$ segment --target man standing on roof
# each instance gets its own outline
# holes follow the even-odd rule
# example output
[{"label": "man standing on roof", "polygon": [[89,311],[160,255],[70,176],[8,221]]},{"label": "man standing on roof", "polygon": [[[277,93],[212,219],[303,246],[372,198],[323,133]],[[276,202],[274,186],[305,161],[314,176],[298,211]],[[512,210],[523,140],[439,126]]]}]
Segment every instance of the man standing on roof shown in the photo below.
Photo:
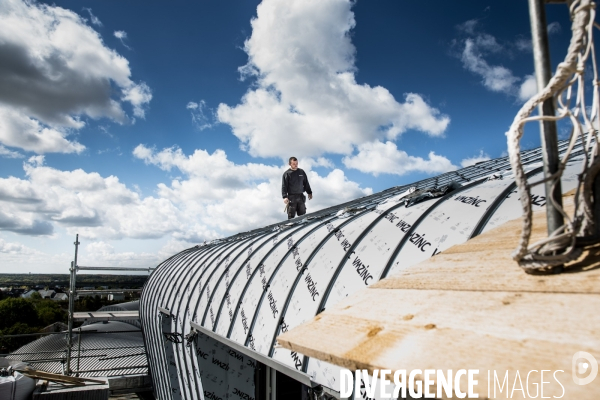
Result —
[{"label": "man standing on roof", "polygon": [[312,200],[312,191],[305,172],[303,169],[298,168],[298,161],[296,157],[290,157],[289,160],[290,169],[284,172],[282,179],[282,194],[284,203],[287,205],[288,219],[293,219],[296,215],[300,216],[306,214],[305,197],[302,192],[308,193],[308,199]]}]

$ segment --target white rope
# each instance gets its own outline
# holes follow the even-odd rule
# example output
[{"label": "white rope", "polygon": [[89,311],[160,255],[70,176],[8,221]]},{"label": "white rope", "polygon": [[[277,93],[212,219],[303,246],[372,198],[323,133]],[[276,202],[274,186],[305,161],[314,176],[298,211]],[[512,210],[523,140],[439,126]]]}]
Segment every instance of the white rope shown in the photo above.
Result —
[{"label": "white rope", "polygon": [[[567,55],[546,87],[524,104],[517,114],[507,134],[509,158],[519,191],[523,215],[523,226],[519,243],[512,255],[522,268],[528,271],[545,270],[552,266],[561,265],[578,257],[583,251],[575,246],[576,237],[590,235],[595,229],[591,201],[594,178],[600,169],[597,143],[599,104],[600,97],[598,93],[598,76],[593,43],[593,32],[595,16],[595,4],[590,0],[570,0],[570,10],[572,21],[572,36]],[[566,221],[564,225],[549,235],[549,237],[529,246],[532,227],[531,187],[549,180],[553,182],[553,191],[560,178],[575,145],[580,138],[584,153],[584,161],[575,197],[575,210],[573,216],[567,215],[563,208],[554,202],[551,196],[547,196]],[[573,126],[568,147],[560,162],[559,169],[556,173],[538,182],[528,184],[520,157],[520,143],[525,123],[533,121],[555,121],[568,118]],[[593,100],[591,109],[587,109],[585,101],[584,79],[585,65],[590,58],[594,75],[593,86]],[[545,100],[554,98],[558,107],[556,116],[529,116]],[[575,105],[570,104],[574,98]]]}]

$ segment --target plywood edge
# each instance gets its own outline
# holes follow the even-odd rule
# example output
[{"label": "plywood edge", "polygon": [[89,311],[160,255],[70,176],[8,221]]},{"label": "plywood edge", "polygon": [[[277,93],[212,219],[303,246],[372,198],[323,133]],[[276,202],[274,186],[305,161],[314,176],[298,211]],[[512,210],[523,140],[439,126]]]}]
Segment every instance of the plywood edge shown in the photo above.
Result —
[{"label": "plywood edge", "polygon": [[[572,356],[579,351],[594,352],[598,349],[572,343],[562,345],[534,338],[524,338],[520,340],[499,338],[459,329],[440,328],[433,326],[412,326],[388,328],[372,321],[358,318],[327,315],[323,313],[319,318],[298,327],[279,337],[278,342],[284,347],[302,354],[332,363],[353,371],[365,369],[372,373],[375,369],[402,370],[406,371],[431,369],[442,370],[476,369],[480,371],[477,393],[483,398],[487,397],[488,380],[487,376],[488,370],[501,376],[509,373],[511,386],[518,372],[524,375],[533,370],[561,371],[558,376],[567,394],[565,398],[596,399],[600,389],[600,379],[588,386],[575,385],[570,376]],[[551,387],[546,387],[545,395],[560,397],[562,386],[555,384]],[[530,381],[529,390],[534,390],[534,381]],[[493,398],[512,398],[498,395]]]}]

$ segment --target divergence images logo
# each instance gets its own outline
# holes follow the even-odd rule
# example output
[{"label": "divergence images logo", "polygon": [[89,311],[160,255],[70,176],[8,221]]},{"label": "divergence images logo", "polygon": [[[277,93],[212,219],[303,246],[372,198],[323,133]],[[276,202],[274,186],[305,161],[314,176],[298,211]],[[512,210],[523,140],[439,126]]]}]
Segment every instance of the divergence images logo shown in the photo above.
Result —
[{"label": "divergence images logo", "polygon": [[592,382],[596,377],[598,373],[598,363],[596,359],[589,353],[583,351],[579,351],[573,355],[572,362],[572,377],[575,384],[580,385],[586,385]]}]

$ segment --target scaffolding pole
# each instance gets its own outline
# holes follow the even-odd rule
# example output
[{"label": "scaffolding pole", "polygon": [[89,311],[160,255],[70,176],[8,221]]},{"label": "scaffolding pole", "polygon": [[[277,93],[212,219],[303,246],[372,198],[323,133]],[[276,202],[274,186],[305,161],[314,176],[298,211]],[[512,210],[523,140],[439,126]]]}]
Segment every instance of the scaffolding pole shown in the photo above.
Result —
[{"label": "scaffolding pole", "polygon": [[[529,9],[536,81],[539,93],[549,82],[552,75],[549,48],[544,0],[529,0]],[[557,130],[555,121],[540,121],[540,131],[542,148],[544,179],[558,172],[560,164],[558,146]],[[562,207],[562,191],[560,179],[555,183],[553,179],[545,181],[547,224],[549,235],[565,223],[562,215],[555,205]],[[555,116],[554,100],[550,97],[539,106],[539,114],[545,116]]]},{"label": "scaffolding pole", "polygon": [[71,373],[71,368],[70,364],[71,358],[72,338],[73,328],[74,305],[76,293],[76,274],[78,251],[78,247],[80,243],[78,239],[78,233],[74,242],[75,248],[74,261],[71,263],[70,274],[69,307],[68,324],[67,349],[66,372],[69,376]]}]

